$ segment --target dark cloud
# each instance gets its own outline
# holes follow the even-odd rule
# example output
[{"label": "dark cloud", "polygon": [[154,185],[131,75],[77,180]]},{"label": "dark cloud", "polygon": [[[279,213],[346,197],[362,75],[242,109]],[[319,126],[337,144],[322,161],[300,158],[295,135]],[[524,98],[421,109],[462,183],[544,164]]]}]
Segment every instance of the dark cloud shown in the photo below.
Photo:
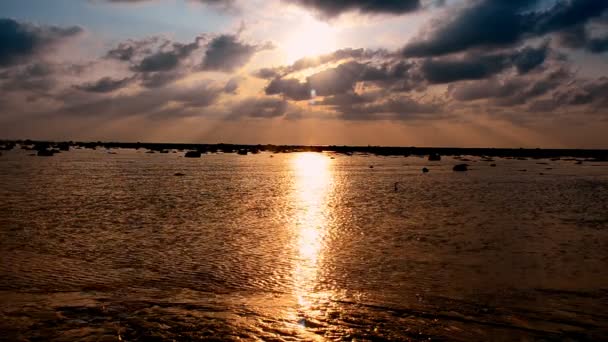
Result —
[{"label": "dark cloud", "polygon": [[503,80],[490,79],[486,80],[462,83],[457,85],[449,85],[448,92],[451,97],[459,101],[471,101],[492,98],[503,98],[512,96],[520,89],[526,85],[524,81],[517,79]]},{"label": "dark cloud", "polygon": [[608,2],[600,0],[563,0],[557,2],[553,7],[546,11],[534,14],[534,33],[538,34],[542,34],[550,32],[555,32],[588,22],[590,19],[597,18],[603,15],[608,8]]},{"label": "dark cloud", "polygon": [[187,88],[177,87],[171,87],[160,89],[150,89],[134,94],[124,94],[110,97],[101,95],[83,96],[79,94],[68,94],[64,96],[65,106],[62,112],[70,115],[85,116],[110,117],[144,116],[157,117],[178,117],[198,114],[197,110],[211,106],[217,101],[223,92],[222,88],[207,84],[203,84]]},{"label": "dark cloud", "polygon": [[139,73],[134,76],[140,80],[141,85],[147,88],[159,88],[167,85],[185,76],[185,72],[178,70],[170,70],[172,71],[160,72],[147,72]]},{"label": "dark cloud", "polygon": [[561,31],[587,22],[602,15],[608,8],[608,1],[588,0],[560,0],[552,7],[545,9],[537,9],[543,2],[539,0],[480,0],[463,9],[452,18],[444,18],[440,21],[435,21],[435,26],[427,36],[419,37],[407,44],[403,50],[403,54],[408,57],[415,57],[436,56],[464,51],[475,48],[512,46],[527,38],[542,36],[548,33]]},{"label": "dark cloud", "polygon": [[342,61],[343,60],[354,59],[359,61],[385,57],[391,55],[385,50],[373,50],[358,48],[360,49],[345,48],[324,55],[310,57],[306,57],[299,59],[290,65],[273,68],[263,68],[253,73],[254,76],[265,79],[271,79],[285,76],[300,71],[321,66],[329,63]]},{"label": "dark cloud", "polygon": [[136,71],[143,72],[149,72],[168,71],[176,68],[179,64],[181,60],[190,56],[192,52],[199,48],[199,37],[194,42],[189,44],[173,43],[171,49],[164,51],[159,51],[144,58],[132,68]]},{"label": "dark cloud", "polygon": [[121,79],[113,79],[109,77],[104,77],[95,82],[91,83],[86,83],[75,87],[78,89],[89,92],[104,93],[111,92],[125,87],[132,82],[133,78],[129,77]]},{"label": "dark cloud", "polygon": [[474,55],[469,58],[447,59],[429,59],[424,61],[420,67],[425,79],[429,82],[434,84],[447,83],[463,80],[467,80],[484,79],[501,72],[508,67],[508,62],[503,55],[498,55],[476,56]]},{"label": "dark cloud", "polygon": [[239,79],[235,77],[229,80],[226,83],[224,87],[224,92],[230,94],[236,94],[239,86]]},{"label": "dark cloud", "polygon": [[255,45],[250,45],[239,41],[238,37],[234,35],[220,35],[210,41],[207,47],[202,64],[202,70],[230,72],[245,65],[255,53],[261,50],[271,48],[270,45],[259,46]]},{"label": "dark cloud", "polygon": [[268,95],[277,95],[281,94],[295,101],[308,100],[311,98],[311,88],[307,83],[303,83],[296,79],[289,79],[275,78],[269,83],[265,89],[265,93]]},{"label": "dark cloud", "polygon": [[329,96],[348,92],[353,90],[356,82],[360,80],[366,66],[355,61],[342,64],[334,68],[330,68],[310,76],[309,76],[305,82],[301,82],[296,79],[286,78],[288,79],[278,78],[271,81],[265,90],[267,95],[281,94],[295,101],[310,99],[312,90],[319,96]]},{"label": "dark cloud", "polygon": [[56,81],[53,76],[57,71],[57,67],[53,65],[45,63],[35,63],[30,65],[20,66],[15,66],[0,73],[0,89],[5,92],[24,91],[28,91],[31,93],[36,93],[37,96],[43,95],[47,93],[56,85]]},{"label": "dark cloud", "polygon": [[552,96],[553,93],[562,91],[566,88],[568,84],[574,80],[574,74],[567,69],[560,66],[553,70],[549,70],[541,74],[523,75],[512,75],[507,77],[465,82],[450,85],[448,88],[448,94],[451,98],[460,102],[459,103],[480,100],[488,100],[490,105],[500,107],[512,107],[534,102],[539,103],[546,100],[538,100],[547,95]]},{"label": "dark cloud", "polygon": [[0,67],[4,67],[26,63],[45,49],[67,38],[72,37],[82,32],[81,27],[75,27],[39,26],[18,22],[12,19],[0,19]]},{"label": "dark cloud", "polygon": [[538,67],[545,61],[549,52],[547,43],[539,47],[526,47],[520,50],[509,51],[492,54],[487,54],[469,53],[459,57],[430,58],[423,61],[421,65],[421,71],[424,79],[433,84],[445,83],[449,83],[462,80],[472,80],[485,79],[502,72],[508,68],[515,67],[520,74],[525,74]]},{"label": "dark cloud", "polygon": [[282,76],[282,73],[277,69],[279,68],[262,68],[252,73],[252,75],[258,78],[266,79],[270,80]]},{"label": "dark cloud", "polygon": [[284,116],[289,108],[289,104],[286,100],[270,97],[256,98],[252,97],[243,100],[233,107],[232,112],[229,118],[232,119],[243,117],[262,118],[272,118]]},{"label": "dark cloud", "polygon": [[291,2],[314,10],[323,17],[328,18],[336,17],[345,12],[356,11],[366,14],[392,14],[396,15],[411,12],[420,8],[421,4],[420,0],[345,0],[337,1],[315,0],[293,0]]},{"label": "dark cloud", "polygon": [[593,36],[585,26],[586,25],[578,25],[563,31],[558,35],[560,46],[576,49],[584,49],[593,53],[602,53],[608,51],[608,29],[605,29],[601,36]]},{"label": "dark cloud", "polygon": [[366,65],[354,61],[341,64],[335,68],[331,68],[312,75],[308,77],[307,81],[311,88],[316,91],[317,95],[326,96],[344,93],[354,90],[355,83],[360,80],[368,68]]},{"label": "dark cloud", "polygon": [[[189,1],[202,4],[209,5],[220,8],[224,9],[228,9],[233,7],[235,0],[189,0]],[[150,2],[154,0],[97,0],[98,2],[121,3],[139,3]]]},{"label": "dark cloud", "polygon": [[139,40],[130,40],[121,43],[116,47],[108,51],[106,55],[107,58],[113,59],[125,62],[128,62],[133,60],[137,57],[141,55],[148,55],[152,53],[151,48],[155,45],[160,41],[160,37],[150,37],[150,38]]},{"label": "dark cloud", "polygon": [[278,77],[272,80],[265,89],[266,95],[274,95],[281,94],[293,100],[297,101],[310,99],[312,90],[319,96],[330,96],[352,92],[359,81],[380,85],[387,89],[398,90],[410,90],[415,87],[411,84],[416,77],[410,74],[410,70],[413,66],[404,61],[390,62],[377,66],[367,63],[362,63],[355,61],[350,61],[341,64],[336,67],[324,70],[310,76],[303,82],[293,78],[282,78]]},{"label": "dark cloud", "polygon": [[347,120],[429,120],[443,118],[441,111],[442,105],[436,102],[423,102],[408,96],[394,97],[385,97],[383,96],[372,102],[366,101],[360,101],[349,104],[345,103],[334,108],[341,114],[341,118]]},{"label": "dark cloud", "polygon": [[598,109],[608,107],[608,82],[608,77],[602,77],[592,81],[583,81],[575,84],[554,96],[554,102],[558,105],[580,106],[583,105],[592,105]]},{"label": "dark cloud", "polygon": [[106,54],[106,58],[129,63],[133,75],[128,77],[135,80],[139,80],[141,85],[148,88],[156,88],[164,86],[178,79],[183,77],[190,71],[194,71],[194,65],[191,57],[195,52],[201,48],[201,42],[205,36],[200,36],[190,43],[185,43],[175,42],[158,37],[152,37],[140,40],[131,40],[121,43]]}]

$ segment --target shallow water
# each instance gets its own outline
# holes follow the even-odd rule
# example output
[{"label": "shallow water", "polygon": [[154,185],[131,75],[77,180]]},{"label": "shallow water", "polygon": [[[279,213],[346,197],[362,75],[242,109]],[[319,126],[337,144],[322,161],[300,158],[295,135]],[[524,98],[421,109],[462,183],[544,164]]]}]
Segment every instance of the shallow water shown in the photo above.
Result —
[{"label": "shallow water", "polygon": [[[126,341],[139,340],[274,340],[278,341],[341,340],[595,340],[608,339],[608,162],[577,165],[570,161],[496,159],[497,168],[472,156],[470,172],[452,173],[452,165],[461,162],[445,156],[439,163],[416,157],[343,156],[324,153],[261,154],[255,155],[213,154],[197,159],[182,158],[183,153],[151,154],[133,150],[104,151],[76,150],[49,158],[27,156],[27,151],[13,150],[0,157],[0,334],[4,340]],[[424,165],[431,170],[427,175],[419,172]]]}]

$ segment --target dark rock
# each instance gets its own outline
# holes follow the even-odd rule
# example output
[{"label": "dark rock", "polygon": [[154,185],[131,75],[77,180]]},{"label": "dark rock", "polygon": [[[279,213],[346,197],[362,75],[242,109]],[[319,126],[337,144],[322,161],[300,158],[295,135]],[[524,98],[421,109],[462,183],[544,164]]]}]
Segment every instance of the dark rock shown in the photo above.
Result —
[{"label": "dark rock", "polygon": [[178,172],[173,175],[175,176],[185,176],[185,174],[183,173]]},{"label": "dark rock", "polygon": [[441,160],[441,156],[440,155],[436,153],[433,153],[428,156],[428,161],[439,161]]},{"label": "dark rock", "polygon": [[200,158],[201,156],[201,152],[197,151],[189,151],[185,153],[184,157],[187,158]]},{"label": "dark rock", "polygon": [[453,171],[460,172],[468,171],[468,165],[466,164],[458,164],[453,167]]},{"label": "dark rock", "polygon": [[48,157],[54,156],[55,150],[42,149],[37,152],[37,156]]},{"label": "dark rock", "polygon": [[70,144],[66,142],[62,142],[57,144],[57,148],[61,151],[69,151],[70,149]]},{"label": "dark rock", "polygon": [[495,167],[498,165],[494,164],[490,164],[491,167]]},{"label": "dark rock", "polygon": [[10,142],[4,145],[0,145],[0,150],[8,151],[11,150],[16,147],[16,144],[14,142]]},{"label": "dark rock", "polygon": [[428,173],[429,171],[429,169],[425,167],[423,168],[422,169],[423,174],[424,173]]}]

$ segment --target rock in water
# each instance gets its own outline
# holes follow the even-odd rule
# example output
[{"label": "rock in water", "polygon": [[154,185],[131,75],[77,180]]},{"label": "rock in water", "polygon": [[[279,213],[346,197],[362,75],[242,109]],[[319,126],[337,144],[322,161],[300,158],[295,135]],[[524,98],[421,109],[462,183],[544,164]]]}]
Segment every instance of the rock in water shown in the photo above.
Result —
[{"label": "rock in water", "polygon": [[173,175],[175,176],[185,176],[185,174],[183,173],[178,172]]},{"label": "rock in water", "polygon": [[441,160],[441,156],[439,154],[435,153],[428,155],[428,160],[431,161],[439,161]]},{"label": "rock in water", "polygon": [[42,149],[37,152],[37,156],[49,157],[53,156],[55,152],[54,150]]},{"label": "rock in water", "polygon": [[197,151],[189,151],[185,153],[184,157],[187,158],[200,158],[201,156],[201,152]]},{"label": "rock in water", "polygon": [[461,172],[468,171],[468,165],[466,164],[458,164],[453,167],[453,171]]},{"label": "rock in water", "polygon": [[422,169],[423,174],[424,173],[428,173],[429,171],[429,169],[425,167]]}]

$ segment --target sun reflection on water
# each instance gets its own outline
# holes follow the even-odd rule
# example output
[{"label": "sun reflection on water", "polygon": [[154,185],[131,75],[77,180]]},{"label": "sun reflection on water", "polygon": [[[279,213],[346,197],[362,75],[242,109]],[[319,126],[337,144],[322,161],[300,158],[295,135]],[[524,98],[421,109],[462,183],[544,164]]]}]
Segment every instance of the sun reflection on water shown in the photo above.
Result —
[{"label": "sun reflection on water", "polygon": [[294,267],[294,290],[298,305],[298,313],[300,320],[311,311],[313,305],[312,300],[320,295],[315,291],[319,266],[323,258],[323,241],[327,233],[328,209],[328,199],[333,179],[331,158],[319,153],[300,153],[295,155],[292,163],[295,179],[294,199],[297,211],[295,223],[297,256]]}]

